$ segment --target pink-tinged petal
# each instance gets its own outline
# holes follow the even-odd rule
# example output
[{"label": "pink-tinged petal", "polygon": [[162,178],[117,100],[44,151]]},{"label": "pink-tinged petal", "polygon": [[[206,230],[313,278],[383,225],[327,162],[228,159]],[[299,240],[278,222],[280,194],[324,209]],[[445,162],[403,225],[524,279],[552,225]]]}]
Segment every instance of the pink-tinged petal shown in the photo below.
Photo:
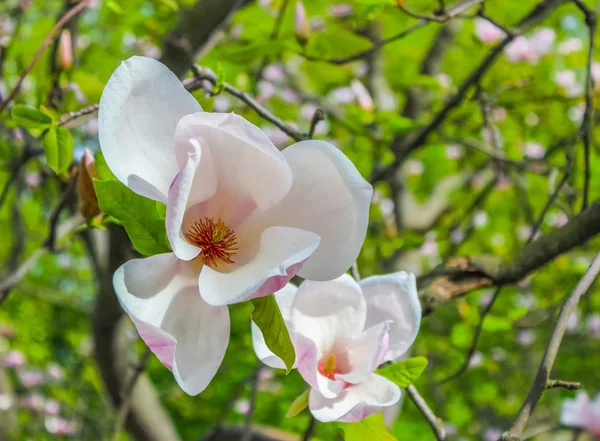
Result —
[{"label": "pink-tinged petal", "polygon": [[198,288],[187,263],[179,260],[172,254],[168,253],[129,261],[117,270],[113,278],[114,287],[121,304],[136,326],[141,337],[164,365],[173,371],[174,377],[182,389],[190,395],[196,395],[205,389],[216,373],[223,359],[229,338],[229,315],[227,307],[214,307],[203,301],[198,292]]},{"label": "pink-tinged petal", "polygon": [[107,84],[101,97],[98,120],[100,145],[108,166],[118,179],[138,194],[166,203],[169,186],[179,169],[175,158],[174,139],[175,130],[180,119],[186,115],[202,111],[197,101],[184,88],[179,79],[160,62],[147,57],[132,57],[121,64],[112,75]]},{"label": "pink-tinged petal", "polygon": [[366,303],[358,283],[348,275],[344,274],[336,279],[326,282],[318,282],[306,281],[301,284],[293,300],[290,319],[292,329],[313,341],[320,351],[319,356],[326,354],[333,350],[334,342],[339,339],[348,339],[361,336],[364,328],[367,312]]},{"label": "pink-tinged petal", "polygon": [[[263,335],[260,329],[254,322],[251,322],[251,329],[253,345],[257,357],[266,365],[273,368],[286,369],[285,363],[268,348]],[[282,289],[275,293],[275,298],[286,324],[289,318],[292,300],[298,288],[289,283]]]},{"label": "pink-tinged petal", "polygon": [[205,113],[195,113],[182,119],[177,127],[176,140],[176,154],[180,168],[186,163],[190,140],[195,139],[204,148],[210,149],[212,160],[217,178],[219,190],[228,195],[228,200],[221,201],[224,204],[234,206],[236,200],[245,201],[251,199],[258,210],[265,210],[276,204],[288,193],[292,180],[292,174],[289,166],[281,153],[261,130],[243,118],[235,114]]},{"label": "pink-tinged petal", "polygon": [[360,283],[367,303],[367,313],[366,328],[370,327],[385,321],[392,321],[389,332],[389,349],[383,361],[392,361],[403,355],[413,343],[418,333],[422,314],[414,274],[405,272],[399,272],[382,276],[374,276],[363,279]]},{"label": "pink-tinged petal", "polygon": [[291,168],[293,176],[291,189],[282,202],[264,215],[272,225],[285,225],[313,232],[321,236],[321,244],[299,273],[300,276],[312,280],[325,281],[338,277],[349,269],[358,256],[366,235],[372,191],[372,187],[360,174],[352,162],[336,147],[324,141],[303,141],[286,148],[283,153]]},{"label": "pink-tinged petal", "polygon": [[349,367],[349,371],[345,373],[336,375],[336,379],[340,379],[348,383],[355,384],[362,383],[378,366],[383,354],[387,350],[386,343],[390,321],[377,324],[366,330],[360,338],[351,341],[345,342]]},{"label": "pink-tinged petal", "polygon": [[186,240],[182,226],[186,212],[189,208],[214,196],[217,188],[217,182],[209,149],[201,146],[196,140],[192,139],[190,143],[190,148],[186,162],[173,181],[169,190],[167,206],[166,223],[167,234],[174,253],[180,260],[191,260],[198,256],[200,249]]},{"label": "pink-tinged petal", "polygon": [[[212,305],[224,305],[236,303],[249,299],[269,295],[283,288],[287,283],[298,271],[306,260],[319,245],[319,238],[316,234],[293,228],[283,227],[269,227],[262,232],[258,249],[248,260],[241,256],[242,263],[231,265],[231,269],[224,265],[223,273],[205,265],[200,274],[199,280],[200,292],[205,301]],[[245,247],[240,243],[240,249]],[[232,257],[235,263],[236,256]]]},{"label": "pink-tinged petal", "polygon": [[561,410],[560,421],[562,425],[573,427],[583,428],[585,424],[585,410],[591,406],[589,396],[584,392],[578,392],[578,393],[575,399],[567,399],[563,401]]},{"label": "pink-tinged petal", "polygon": [[356,422],[370,415],[381,408],[393,405],[399,401],[401,394],[400,389],[392,382],[378,375],[372,373],[365,381],[358,385],[351,386],[346,389],[335,398],[325,398],[318,390],[312,389],[309,396],[309,408],[313,416],[318,420],[324,422],[338,421],[351,422]]}]

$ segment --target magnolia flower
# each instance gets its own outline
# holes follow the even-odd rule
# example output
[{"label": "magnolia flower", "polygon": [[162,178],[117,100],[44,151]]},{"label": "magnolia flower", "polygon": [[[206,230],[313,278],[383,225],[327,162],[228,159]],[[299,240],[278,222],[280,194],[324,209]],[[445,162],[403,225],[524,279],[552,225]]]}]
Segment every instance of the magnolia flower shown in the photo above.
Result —
[{"label": "magnolia flower", "polygon": [[298,42],[302,45],[306,45],[310,38],[311,32],[311,25],[308,19],[307,14],[302,1],[297,1],[295,9],[295,28],[296,38]]},{"label": "magnolia flower", "polygon": [[99,113],[99,140],[106,162],[117,178],[136,193],[166,204],[166,231],[173,252],[127,262],[114,275],[115,290],[123,308],[133,320],[141,337],[164,365],[169,368],[184,391],[192,395],[200,393],[208,384],[221,364],[229,339],[229,315],[227,305],[270,294],[280,289],[295,275],[314,280],[328,280],[343,274],[357,257],[365,237],[372,189],[348,158],[331,144],[321,141],[302,141],[280,152],[260,129],[236,114],[204,113],[196,100],[185,89],[177,77],[158,61],[142,57],[133,57],[122,64],[111,77],[101,98]]},{"label": "magnolia flower", "polygon": [[600,394],[597,395],[594,401],[590,400],[589,396],[584,392],[579,392],[575,399],[568,399],[563,401],[560,419],[561,423],[566,426],[580,428],[588,431],[600,439]]},{"label": "magnolia flower", "polygon": [[491,44],[496,42],[505,37],[505,32],[501,29],[489,21],[485,19],[481,18],[475,18],[475,31],[477,36],[483,43],[487,44]]},{"label": "magnolia flower", "polygon": [[[274,295],[289,330],[296,352],[296,368],[311,387],[309,398],[309,409],[316,419],[323,422],[336,421],[352,422],[361,420],[385,407],[391,406],[399,401],[401,392],[397,385],[373,372],[382,362],[395,360],[404,354],[414,341],[419,329],[421,313],[414,274],[401,272],[383,276],[373,276],[358,283],[346,274],[330,282],[316,282],[306,281],[297,289],[290,284]],[[276,368],[284,368],[284,362],[269,350],[258,327],[252,323],[253,344],[256,354],[267,365]]]}]

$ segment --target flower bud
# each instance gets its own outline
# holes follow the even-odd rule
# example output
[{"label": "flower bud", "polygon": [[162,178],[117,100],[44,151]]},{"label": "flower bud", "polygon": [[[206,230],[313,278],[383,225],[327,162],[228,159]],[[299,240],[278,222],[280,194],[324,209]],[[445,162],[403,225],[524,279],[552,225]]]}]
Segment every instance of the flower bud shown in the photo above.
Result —
[{"label": "flower bud", "polygon": [[98,204],[98,202],[93,183],[93,179],[97,176],[95,165],[95,160],[90,150],[86,148],[80,163],[79,171],[76,184],[78,199],[78,209],[81,215],[87,220],[91,220],[92,219],[101,213]]},{"label": "flower bud", "polygon": [[308,20],[305,8],[301,1],[297,1],[296,5],[295,14],[295,27],[296,39],[302,46],[306,45],[310,37],[311,31],[311,26]]},{"label": "flower bud", "polygon": [[65,29],[61,32],[59,40],[56,55],[56,66],[59,71],[69,70],[73,62],[72,41],[71,34],[68,29]]}]

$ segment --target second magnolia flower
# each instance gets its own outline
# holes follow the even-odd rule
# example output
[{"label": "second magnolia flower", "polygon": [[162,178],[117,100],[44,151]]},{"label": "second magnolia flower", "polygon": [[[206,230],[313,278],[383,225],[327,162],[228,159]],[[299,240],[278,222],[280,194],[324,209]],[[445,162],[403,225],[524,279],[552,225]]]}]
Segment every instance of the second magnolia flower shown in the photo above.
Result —
[{"label": "second magnolia flower", "polygon": [[203,112],[195,98],[186,91],[177,77],[156,60],[134,56],[122,64],[111,77],[102,95],[99,114],[99,133],[101,148],[108,165],[118,179],[136,193],[166,204],[166,230],[173,252],[127,262],[114,274],[114,286],[122,306],[135,323],[140,335],[165,366],[171,369],[181,387],[189,394],[197,394],[207,386],[221,364],[229,339],[229,314],[226,305],[270,294],[282,288],[296,274],[310,280],[329,280],[343,274],[357,257],[366,235],[372,188],[361,176],[350,160],[334,146],[322,141],[305,141],[297,143],[280,152],[260,129],[238,115]]}]

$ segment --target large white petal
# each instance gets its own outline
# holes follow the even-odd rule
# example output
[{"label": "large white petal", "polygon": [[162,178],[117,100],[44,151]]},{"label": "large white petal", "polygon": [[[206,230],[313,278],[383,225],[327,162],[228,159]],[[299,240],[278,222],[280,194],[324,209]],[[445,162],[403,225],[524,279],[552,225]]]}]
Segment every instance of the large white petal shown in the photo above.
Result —
[{"label": "large white petal", "polygon": [[321,244],[299,273],[300,276],[312,280],[325,281],[338,277],[349,269],[358,256],[366,235],[372,191],[372,187],[360,174],[352,162],[336,147],[324,141],[303,141],[286,148],[282,153],[292,169],[293,179],[291,189],[281,203],[265,214],[273,225],[286,225],[314,232],[321,237]]},{"label": "large white petal", "polygon": [[346,273],[336,279],[326,282],[318,282],[306,281],[301,284],[293,300],[290,319],[292,329],[315,342],[322,354],[328,354],[332,349],[336,341],[362,336],[366,318],[366,303],[358,283]]},{"label": "large white petal", "polygon": [[115,290],[123,308],[128,314],[136,326],[141,337],[164,365],[173,371],[176,380],[183,390],[190,395],[196,395],[205,389],[216,373],[223,359],[229,339],[229,315],[227,307],[214,307],[203,301],[198,292],[196,281],[187,263],[179,260],[172,253],[156,255],[148,258],[132,260],[126,263],[116,271],[113,279]]},{"label": "large white petal", "polygon": [[196,100],[186,91],[178,78],[160,62],[147,57],[132,57],[121,64],[112,75],[107,84],[101,97],[98,117],[100,145],[108,166],[118,179],[137,193],[166,203],[169,186],[179,169],[175,158],[174,137],[176,127],[182,116],[202,110]]},{"label": "large white petal", "polygon": [[198,256],[200,249],[186,240],[182,226],[186,212],[190,207],[207,200],[214,196],[217,188],[217,181],[209,149],[201,146],[196,140],[192,139],[189,144],[189,150],[187,156],[187,160],[175,178],[169,190],[167,206],[166,223],[166,230],[172,248],[175,255],[182,260],[190,260]]},{"label": "large white petal", "polygon": [[210,150],[217,177],[219,191],[227,195],[229,200],[222,201],[225,205],[234,206],[233,198],[245,201],[249,199],[253,201],[257,209],[264,210],[279,202],[288,193],[292,180],[292,174],[289,166],[281,153],[260,129],[236,114],[208,113],[200,112],[183,118],[177,127],[176,140],[176,149],[177,159],[181,167],[186,161],[189,141],[194,138],[202,147]]},{"label": "large white petal", "polygon": [[[268,348],[263,335],[260,329],[254,322],[251,322],[251,331],[254,350],[258,358],[269,367],[282,369],[286,368],[285,363]],[[289,318],[292,300],[297,290],[297,287],[289,283],[282,289],[275,293],[275,298],[283,317],[287,324]]]},{"label": "large white petal", "polygon": [[421,320],[421,306],[418,295],[414,273],[398,272],[382,276],[374,276],[363,279],[360,283],[367,303],[367,314],[366,327],[370,327],[382,322],[392,320],[389,332],[389,349],[383,361],[391,361],[400,357],[413,343],[418,333]]},{"label": "large white petal", "polygon": [[358,385],[351,386],[334,398],[326,398],[317,389],[311,389],[309,397],[309,408],[313,416],[318,420],[324,422],[338,421],[353,422],[358,421],[373,413],[380,408],[390,406],[398,402],[400,398],[401,392],[397,385],[386,379],[376,374],[371,374],[365,381]]},{"label": "large white petal", "polygon": [[298,271],[306,260],[319,245],[319,238],[316,234],[293,228],[283,227],[269,227],[261,233],[258,250],[249,261],[236,265],[228,272],[220,272],[206,265],[202,269],[199,279],[200,292],[205,301],[213,305],[224,305],[236,303],[252,298],[265,296],[273,293],[283,288],[287,283]]}]

